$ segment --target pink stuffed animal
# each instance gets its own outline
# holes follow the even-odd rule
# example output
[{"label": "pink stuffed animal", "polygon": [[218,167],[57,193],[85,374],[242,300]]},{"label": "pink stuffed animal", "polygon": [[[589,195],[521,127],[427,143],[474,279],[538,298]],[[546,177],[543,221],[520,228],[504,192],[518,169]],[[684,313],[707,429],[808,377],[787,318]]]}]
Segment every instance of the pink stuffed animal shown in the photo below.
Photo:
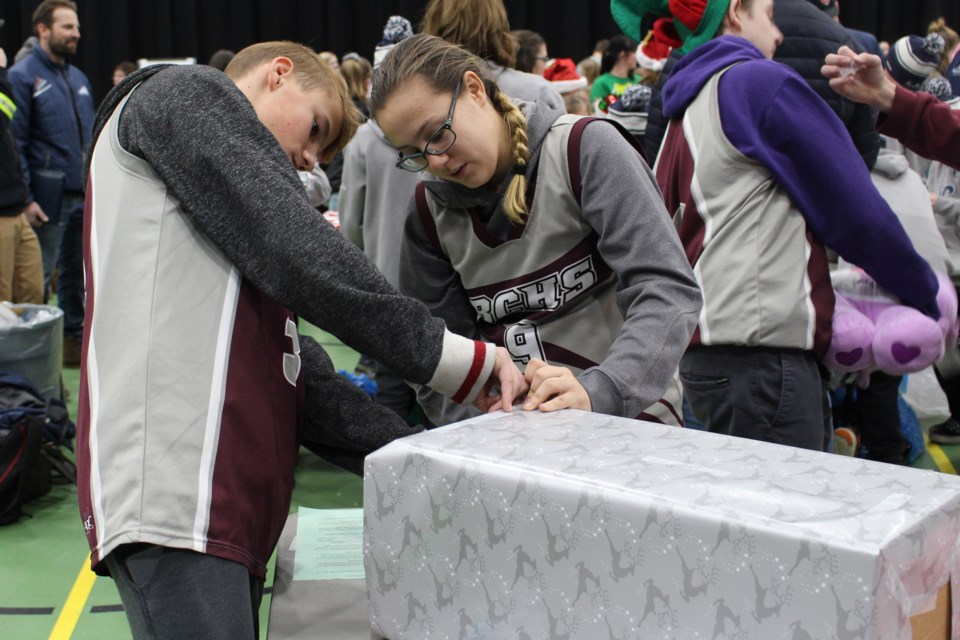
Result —
[{"label": "pink stuffed animal", "polygon": [[831,276],[836,295],[832,343],[823,361],[829,368],[843,372],[880,370],[895,375],[916,372],[928,367],[943,356],[946,344],[955,343],[960,329],[957,317],[958,303],[954,287],[945,275],[937,274],[940,285],[937,301],[942,317],[936,321],[916,310],[898,303],[861,270],[847,269],[834,272]]}]

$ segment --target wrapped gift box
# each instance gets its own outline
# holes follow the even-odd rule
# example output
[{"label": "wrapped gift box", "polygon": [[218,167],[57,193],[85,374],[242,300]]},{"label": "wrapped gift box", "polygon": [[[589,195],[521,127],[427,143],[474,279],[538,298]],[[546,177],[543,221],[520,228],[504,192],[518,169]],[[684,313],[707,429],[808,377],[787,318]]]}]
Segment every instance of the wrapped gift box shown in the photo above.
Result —
[{"label": "wrapped gift box", "polygon": [[[578,411],[493,414],[396,441],[366,458],[364,491],[364,560],[372,630],[388,638],[619,639],[669,638],[709,640],[910,639],[912,617],[928,610],[960,566],[960,479],[954,476]],[[952,637],[960,637],[959,591],[953,583]]]}]

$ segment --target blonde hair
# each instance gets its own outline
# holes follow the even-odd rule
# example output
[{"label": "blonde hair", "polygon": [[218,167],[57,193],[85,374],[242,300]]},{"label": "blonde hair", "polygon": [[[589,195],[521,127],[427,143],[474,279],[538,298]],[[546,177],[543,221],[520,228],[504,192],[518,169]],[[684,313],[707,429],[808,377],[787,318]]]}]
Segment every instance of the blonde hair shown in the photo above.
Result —
[{"label": "blonde hair", "polygon": [[516,59],[517,41],[510,33],[509,21],[502,0],[431,0],[426,10],[421,28],[423,34],[436,36],[454,44],[462,46],[470,52],[482,58],[504,67],[514,67]]},{"label": "blonde hair", "polygon": [[938,69],[941,75],[945,75],[948,68],[952,60],[951,56],[953,55],[955,49],[960,42],[960,35],[954,30],[947,25],[943,17],[940,17],[929,24],[927,33],[938,33],[944,38],[945,44],[944,50],[941,54]]},{"label": "blonde hair", "polygon": [[529,151],[525,118],[520,110],[488,75],[483,61],[463,48],[445,41],[437,37],[420,34],[403,40],[394,47],[374,75],[371,97],[371,109],[374,116],[381,111],[394,91],[415,77],[420,77],[430,86],[439,91],[452,93],[467,71],[472,71],[482,79],[485,91],[495,109],[503,119],[511,137],[513,156],[513,175],[505,192],[503,206],[504,212],[508,219],[522,225],[528,210],[526,199],[527,182],[524,172],[529,160]]},{"label": "blonde hair", "polygon": [[279,57],[287,57],[293,64],[293,74],[303,91],[319,90],[324,91],[339,103],[343,114],[339,135],[323,152],[334,154],[343,149],[356,132],[362,118],[358,110],[348,95],[346,84],[342,76],[338,73],[312,49],[297,43],[286,41],[273,41],[251,45],[241,50],[230,62],[224,71],[226,75],[236,82],[259,67]]},{"label": "blonde hair", "polygon": [[367,101],[367,81],[371,80],[372,70],[372,65],[368,60],[356,54],[346,54],[340,62],[340,72],[345,79],[347,85],[348,93],[352,100],[361,102],[365,104]]},{"label": "blonde hair", "polygon": [[600,74],[600,63],[595,59],[591,57],[587,57],[579,62],[577,66],[577,71],[587,79],[588,84],[588,88],[591,88],[595,80]]}]

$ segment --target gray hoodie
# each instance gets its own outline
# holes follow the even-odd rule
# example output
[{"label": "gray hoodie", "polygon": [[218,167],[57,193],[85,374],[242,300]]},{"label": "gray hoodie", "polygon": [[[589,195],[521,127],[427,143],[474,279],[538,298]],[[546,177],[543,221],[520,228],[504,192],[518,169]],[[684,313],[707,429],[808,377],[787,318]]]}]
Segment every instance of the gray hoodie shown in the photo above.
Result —
[{"label": "gray hoodie", "polygon": [[[616,300],[625,322],[604,361],[579,375],[596,412],[634,417],[662,396],[693,333],[702,302],[700,292],[647,164],[613,126],[598,122],[586,127],[581,140],[580,159],[582,194],[580,215],[595,230],[600,255],[618,277]],[[433,247],[413,206],[408,217],[400,268],[400,290],[424,301],[434,314],[443,318],[452,332],[471,337],[478,336],[477,318],[458,275],[448,260]],[[511,227],[502,210],[501,195],[502,189],[474,189],[428,177],[424,182],[432,201],[445,208],[477,213],[489,233],[503,240]],[[527,172],[528,180],[535,174],[543,141],[549,129],[562,113],[543,104],[517,102],[527,118],[531,156]],[[437,395],[423,389],[419,398],[428,414],[444,423],[466,417],[473,412],[452,406]]]},{"label": "gray hoodie", "polygon": [[400,249],[404,223],[405,206],[412,198],[421,175],[396,168],[398,152],[385,138],[376,123],[371,120],[364,123],[344,150],[344,161],[339,206],[340,230],[347,238],[360,248],[393,286],[399,287],[399,269]]}]

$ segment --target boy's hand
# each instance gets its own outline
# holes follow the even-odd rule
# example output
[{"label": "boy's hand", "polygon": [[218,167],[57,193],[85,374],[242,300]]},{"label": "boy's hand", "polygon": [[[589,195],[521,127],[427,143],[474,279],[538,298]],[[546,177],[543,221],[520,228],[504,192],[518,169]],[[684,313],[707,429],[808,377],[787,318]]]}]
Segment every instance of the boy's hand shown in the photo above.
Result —
[{"label": "boy's hand", "polygon": [[523,404],[523,409],[527,411],[538,409],[544,412],[548,412],[566,408],[574,408],[589,411],[593,408],[589,395],[570,370],[565,367],[551,366],[538,359],[532,359],[526,368],[524,376],[525,380],[530,386],[527,397]]},{"label": "boy's hand", "polygon": [[884,71],[882,62],[878,56],[866,53],[857,54],[848,47],[842,46],[836,54],[827,54],[820,72],[829,79],[830,86],[839,94],[853,101],[872,105],[887,113],[892,107],[896,85]]},{"label": "boy's hand", "polygon": [[[497,346],[496,353],[496,359],[491,376],[486,383],[474,403],[474,405],[486,413],[502,410],[506,412],[511,412],[513,402],[524,394],[528,387],[523,375],[516,366],[506,349]],[[499,395],[492,392],[495,387],[499,388]]]}]

